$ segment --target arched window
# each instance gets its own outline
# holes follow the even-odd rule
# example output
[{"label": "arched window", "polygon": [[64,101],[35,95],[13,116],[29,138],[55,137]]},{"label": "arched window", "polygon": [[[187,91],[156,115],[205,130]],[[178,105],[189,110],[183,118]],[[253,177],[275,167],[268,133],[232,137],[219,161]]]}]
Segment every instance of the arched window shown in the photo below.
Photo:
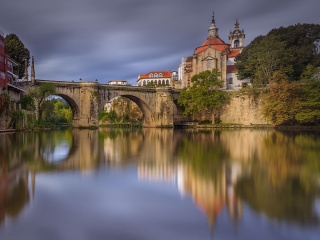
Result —
[{"label": "arched window", "polygon": [[143,82],[143,86],[146,86],[146,81],[144,80]]},{"label": "arched window", "polygon": [[234,48],[238,48],[240,45],[240,44],[239,40],[235,40],[234,43]]},{"label": "arched window", "polygon": [[162,84],[165,85],[165,80],[162,80]]},{"label": "arched window", "polygon": [[209,59],[207,61],[207,70],[211,69],[212,65],[211,63],[212,61],[213,60]]},{"label": "arched window", "polygon": [[161,83],[161,80],[158,80],[158,85],[162,84]]},{"label": "arched window", "polygon": [[155,72],[154,77],[158,77],[158,74],[156,73]]},{"label": "arched window", "polygon": [[166,80],[166,85],[169,85],[169,80]]},{"label": "arched window", "polygon": [[162,73],[159,73],[159,77],[162,77],[163,76]]},{"label": "arched window", "polygon": [[149,76],[151,79],[153,76],[152,72]]}]

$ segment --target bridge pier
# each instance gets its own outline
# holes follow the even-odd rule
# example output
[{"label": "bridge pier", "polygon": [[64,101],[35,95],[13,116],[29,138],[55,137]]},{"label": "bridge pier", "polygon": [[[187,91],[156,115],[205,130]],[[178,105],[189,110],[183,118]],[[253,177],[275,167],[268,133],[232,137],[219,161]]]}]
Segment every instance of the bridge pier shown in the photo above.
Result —
[{"label": "bridge pier", "polygon": [[98,86],[99,86],[97,82],[86,82],[82,83],[81,81],[80,85],[79,100],[80,98],[79,108],[79,112],[78,114],[74,116],[73,123],[73,127],[86,127],[84,128],[93,127],[98,127],[99,104],[98,101],[99,96],[98,91]]},{"label": "bridge pier", "polygon": [[173,114],[174,110],[173,96],[172,98],[171,88],[166,87],[162,87],[160,88],[156,88],[156,103],[154,115],[154,123],[155,127],[174,127]]}]

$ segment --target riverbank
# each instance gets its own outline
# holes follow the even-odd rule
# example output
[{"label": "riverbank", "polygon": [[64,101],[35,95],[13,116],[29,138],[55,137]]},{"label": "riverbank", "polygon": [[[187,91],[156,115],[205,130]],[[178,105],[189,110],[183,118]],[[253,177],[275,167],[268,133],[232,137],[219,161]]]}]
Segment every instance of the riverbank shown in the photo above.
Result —
[{"label": "riverbank", "polygon": [[14,132],[17,130],[13,129],[0,129],[0,133],[5,133]]},{"label": "riverbank", "polygon": [[188,123],[175,125],[175,128],[184,128],[189,129],[187,128],[202,129],[246,129],[250,128],[255,129],[267,129],[286,130],[320,130],[320,126],[274,126],[267,124],[253,124],[249,125],[235,124],[201,124],[194,122],[190,122]]},{"label": "riverbank", "polygon": [[[253,125],[229,124],[210,124],[188,123],[184,124],[179,124],[174,126],[173,128],[178,129],[246,129],[250,128],[255,129],[264,129],[287,130],[313,130],[320,131],[320,126],[278,126],[266,125],[262,124],[258,125],[251,124]],[[49,127],[38,127],[30,129],[0,129],[0,133],[7,133],[19,131],[33,131],[50,130],[54,130],[64,128],[72,128],[72,126],[51,126]],[[91,129],[105,128],[142,128],[144,127],[140,124],[119,123],[115,124],[103,124],[93,128]],[[92,128],[83,128],[86,129],[90,129]]]}]

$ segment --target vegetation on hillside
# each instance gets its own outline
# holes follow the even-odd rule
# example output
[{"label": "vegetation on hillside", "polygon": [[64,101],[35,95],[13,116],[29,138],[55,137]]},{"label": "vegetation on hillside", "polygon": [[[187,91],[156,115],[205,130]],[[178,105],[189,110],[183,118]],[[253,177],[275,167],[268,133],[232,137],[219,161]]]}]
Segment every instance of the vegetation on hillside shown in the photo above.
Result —
[{"label": "vegetation on hillside", "polygon": [[254,39],[236,58],[236,66],[239,71],[237,76],[241,79],[250,78],[252,81],[252,88],[249,92],[259,93],[264,101],[263,110],[263,114],[274,125],[293,125],[297,124],[318,125],[320,118],[320,76],[319,72],[320,62],[320,25],[314,24],[298,24],[294,26],[284,27],[272,30],[265,36],[260,36]]},{"label": "vegetation on hillside", "polygon": [[309,64],[318,67],[320,66],[320,57],[319,50],[316,43],[320,40],[320,24],[297,24],[297,25],[275,29],[271,30],[267,35],[256,37],[236,58],[236,66],[239,70],[238,75],[239,79],[250,78],[255,85],[263,84],[267,84],[271,78],[274,72],[279,71],[287,75],[289,80],[299,80],[302,73]]}]

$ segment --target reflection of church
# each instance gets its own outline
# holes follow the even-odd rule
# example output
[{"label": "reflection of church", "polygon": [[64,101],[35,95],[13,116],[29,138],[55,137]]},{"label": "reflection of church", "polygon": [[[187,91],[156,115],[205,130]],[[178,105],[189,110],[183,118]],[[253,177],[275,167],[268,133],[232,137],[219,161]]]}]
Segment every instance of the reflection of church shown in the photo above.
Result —
[{"label": "reflection of church", "polygon": [[223,165],[222,167],[216,176],[202,177],[188,165],[170,165],[165,163],[151,164],[147,162],[139,162],[138,167],[138,175],[140,179],[151,181],[176,182],[180,193],[183,195],[190,195],[195,203],[206,215],[211,228],[214,228],[215,223],[218,216],[222,211],[226,209],[234,224],[237,223],[242,214],[242,205],[240,199],[236,196],[235,189],[235,185],[237,180],[241,174],[241,166],[235,163]]},{"label": "reflection of church", "polygon": [[245,46],[244,43],[245,35],[244,30],[240,30],[238,20],[236,20],[234,31],[231,31],[229,37],[229,44],[224,42],[219,36],[214,17],[213,15],[211,25],[208,31],[208,37],[202,44],[194,50],[194,55],[183,58],[178,71],[179,79],[183,88],[191,85],[191,79],[194,75],[207,70],[218,69],[221,74],[225,89],[232,89],[241,88],[243,84],[249,82],[249,80],[238,80],[237,75],[236,76],[237,70],[234,65],[236,56],[242,51]]},{"label": "reflection of church", "polygon": [[228,213],[234,224],[237,223],[242,214],[242,207],[240,199],[235,195],[235,185],[237,180],[241,173],[240,165],[234,164],[229,165],[223,165],[223,166],[218,175],[206,178],[199,176],[189,167],[182,166],[182,169],[178,178],[179,192],[190,194],[195,203],[207,216],[210,227],[214,228],[215,223],[218,216],[224,209],[227,209]]}]

